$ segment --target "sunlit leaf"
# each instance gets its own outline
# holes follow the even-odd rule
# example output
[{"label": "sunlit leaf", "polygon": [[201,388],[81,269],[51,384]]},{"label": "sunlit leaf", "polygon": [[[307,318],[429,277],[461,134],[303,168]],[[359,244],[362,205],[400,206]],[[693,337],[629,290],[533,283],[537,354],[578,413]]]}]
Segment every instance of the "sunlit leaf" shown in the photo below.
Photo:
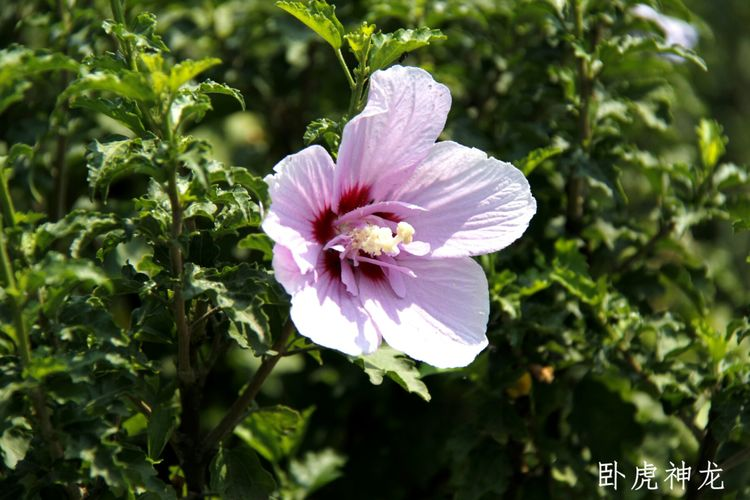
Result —
[{"label": "sunlit leaf", "polygon": [[344,32],[344,28],[338,19],[335,14],[335,7],[322,0],[306,0],[304,1],[277,1],[276,5],[298,19],[320,36],[336,50],[340,49]]}]

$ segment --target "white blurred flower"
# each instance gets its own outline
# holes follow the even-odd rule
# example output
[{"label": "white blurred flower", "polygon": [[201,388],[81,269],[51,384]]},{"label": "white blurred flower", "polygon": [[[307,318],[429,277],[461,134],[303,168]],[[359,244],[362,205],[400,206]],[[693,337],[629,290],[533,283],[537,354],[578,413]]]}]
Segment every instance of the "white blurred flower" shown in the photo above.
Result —
[{"label": "white blurred flower", "polygon": [[638,4],[631,10],[632,14],[639,18],[653,22],[663,31],[667,45],[677,45],[687,49],[691,49],[697,44],[698,38],[698,33],[695,27],[683,20],[662,14],[646,4]]}]

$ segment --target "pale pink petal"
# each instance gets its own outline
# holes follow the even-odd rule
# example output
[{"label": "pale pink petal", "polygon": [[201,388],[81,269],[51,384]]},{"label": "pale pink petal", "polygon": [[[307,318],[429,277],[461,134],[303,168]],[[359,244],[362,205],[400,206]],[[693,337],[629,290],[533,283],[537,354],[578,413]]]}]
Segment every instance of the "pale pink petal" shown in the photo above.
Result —
[{"label": "pale pink petal", "polygon": [[380,213],[391,214],[401,220],[409,218],[413,214],[417,212],[425,212],[423,208],[415,205],[401,202],[387,201],[389,202],[378,202],[369,204],[355,209],[341,215],[337,220],[337,224],[341,224],[355,222],[368,216]]},{"label": "pale pink petal", "polygon": [[359,299],[350,294],[338,278],[323,272],[317,280],[306,284],[292,296],[291,317],[299,333],[307,337],[317,344],[344,352],[350,355],[360,355],[375,351],[380,343],[380,336],[372,320],[360,303]]},{"label": "pale pink petal", "polygon": [[426,156],[444,127],[451,101],[449,90],[445,86],[434,81],[431,75],[422,69],[411,67],[394,66],[386,70],[376,71],[371,77],[368,101],[365,109],[345,126],[339,151],[334,196],[334,209],[338,209],[339,200],[351,193],[366,190],[371,200],[381,201],[387,199],[387,194],[398,184],[410,176],[413,170]]},{"label": "pale pink petal", "polygon": [[269,186],[269,192],[272,202],[269,212],[263,222],[262,226],[265,232],[276,242],[288,248],[303,274],[313,269],[322,246],[315,238],[313,223],[318,216],[330,207],[332,199],[332,186],[335,167],[330,155],[321,146],[311,146],[296,154],[288,156],[274,167],[276,173],[265,178]]},{"label": "pale pink petal", "polygon": [[298,290],[310,279],[312,275],[303,275],[294,259],[290,250],[279,244],[275,244],[273,251],[273,259],[272,263],[274,270],[276,279],[291,296]]},{"label": "pale pink petal", "polygon": [[509,245],[523,234],[536,211],[536,202],[531,193],[529,183],[521,172],[512,165],[487,156],[484,152],[448,141],[435,144],[429,156],[416,170],[414,174],[394,195],[394,199],[427,208],[427,212],[415,212],[408,221],[416,229],[414,238],[431,244],[431,257],[454,257],[483,254],[497,251]]},{"label": "pale pink petal", "polygon": [[358,287],[356,279],[354,272],[350,263],[347,259],[341,259],[341,281],[344,285],[349,293],[354,296],[358,296]]},{"label": "pale pink petal", "polygon": [[489,314],[489,301],[487,280],[481,267],[470,258],[442,259],[435,260],[415,257],[399,258],[399,263],[415,271],[417,278],[403,277],[403,298],[396,295],[386,280],[375,280],[362,276],[360,280],[360,299],[387,343],[394,348],[416,359],[440,368],[467,366],[488,343],[485,333]]}]

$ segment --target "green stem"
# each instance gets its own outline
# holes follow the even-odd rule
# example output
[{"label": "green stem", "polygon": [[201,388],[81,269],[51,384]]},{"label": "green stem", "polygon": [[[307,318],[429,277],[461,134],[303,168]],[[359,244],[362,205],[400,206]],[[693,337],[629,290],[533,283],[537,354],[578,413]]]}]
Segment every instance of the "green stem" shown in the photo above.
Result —
[{"label": "green stem", "polygon": [[11,197],[10,196],[8,185],[5,176],[5,170],[4,165],[0,165],[0,209],[2,210],[2,214],[5,220],[8,221],[8,225],[11,227],[15,226],[15,212]]},{"label": "green stem", "polygon": [[12,264],[9,258],[5,236],[3,223],[4,215],[0,215],[0,266],[3,280],[3,284],[8,292],[13,316],[19,353],[21,359],[22,367],[28,366],[31,361],[31,355],[29,337],[24,324],[22,314],[22,309],[18,301],[18,293]]},{"label": "green stem", "polygon": [[294,329],[290,320],[283,328],[281,333],[274,343],[272,349],[276,354],[268,357],[263,361],[247,387],[235,402],[221,421],[206,437],[203,441],[202,447],[203,453],[209,453],[216,448],[221,441],[230,434],[239,423],[245,418],[248,408],[255,399],[266,379],[280,359],[284,356],[288,340]]},{"label": "green stem", "polygon": [[350,89],[355,89],[355,82],[349,69],[343,57],[343,55],[340,49],[336,49],[335,53],[338,60],[344,70]]},{"label": "green stem", "polygon": [[110,4],[113,15],[116,22],[125,25],[124,7],[122,0],[110,0]]},{"label": "green stem", "polygon": [[[123,0],[110,0],[110,5],[115,21],[125,27],[127,26],[124,11]],[[135,60],[133,48],[130,42],[125,41],[121,49],[132,71],[137,71],[137,61]],[[119,45],[119,41],[115,38],[115,39]]]},{"label": "green stem", "polygon": [[[579,85],[579,143],[582,150],[588,154],[589,147],[591,142],[592,132],[590,120],[590,102],[592,95],[592,82],[589,73],[588,63],[585,59],[574,54],[577,61],[577,66]],[[569,174],[566,186],[567,203],[566,212],[566,228],[570,234],[579,234],[582,228],[583,206],[583,195],[584,183],[582,178],[572,170]],[[573,7],[575,30],[575,37],[578,43],[584,44],[583,8],[580,0],[574,0]]]},{"label": "green stem", "polygon": [[178,377],[183,384],[191,384],[194,380],[194,375],[191,365],[190,338],[190,331],[187,321],[185,302],[183,295],[182,277],[184,269],[182,250],[180,240],[182,235],[183,213],[176,182],[176,168],[173,168],[169,175],[167,190],[172,212],[172,219],[170,245],[170,256],[172,272],[174,281],[173,292],[173,309],[177,330],[178,354]]},{"label": "green stem", "polygon": [[355,73],[356,77],[356,82],[351,97],[347,114],[349,120],[359,111],[359,107],[362,97],[365,82],[367,78],[365,70],[359,71],[360,67]]},{"label": "green stem", "polygon": [[[4,177],[0,172],[1,195],[3,202],[3,213],[0,213],[0,274],[9,296],[9,303],[12,313],[16,336],[16,340],[22,369],[25,371],[32,361],[30,338],[23,319],[23,310],[19,300],[19,294],[13,268],[9,256],[5,237],[3,221],[10,214],[11,226],[14,226],[13,213],[13,205],[8,193]],[[55,460],[64,457],[64,451],[52,427],[50,415],[46,405],[46,399],[41,387],[35,387],[30,390],[29,395],[39,426],[42,435],[48,446],[51,457]],[[81,497],[76,494],[77,489],[71,487],[69,493],[72,499]]]}]

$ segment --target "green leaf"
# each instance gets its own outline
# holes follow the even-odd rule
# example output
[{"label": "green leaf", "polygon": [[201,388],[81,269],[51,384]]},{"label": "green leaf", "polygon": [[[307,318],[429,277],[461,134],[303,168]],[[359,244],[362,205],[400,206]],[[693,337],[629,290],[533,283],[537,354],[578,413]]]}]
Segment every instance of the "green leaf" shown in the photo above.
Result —
[{"label": "green leaf", "polygon": [[562,239],[555,242],[556,255],[553,262],[553,268],[549,278],[561,285],[576,297],[589,304],[595,304],[601,302],[601,296],[597,285],[590,276],[587,262],[584,257],[578,250],[576,241]]},{"label": "green leaf", "polygon": [[33,435],[30,427],[24,418],[20,417],[15,417],[4,431],[0,437],[0,451],[2,451],[3,459],[5,466],[14,471],[18,462],[24,459],[30,447]]},{"label": "green leaf", "polygon": [[345,38],[351,51],[361,67],[366,65],[370,48],[370,41],[376,27],[375,25],[371,25],[363,22],[357,29],[345,35]]},{"label": "green leaf", "polygon": [[226,85],[220,84],[209,80],[197,85],[186,85],[179,89],[173,98],[170,110],[171,113],[172,123],[178,126],[182,125],[189,120],[196,122],[201,121],[206,112],[212,109],[211,101],[208,94],[222,94],[230,96],[236,99],[240,104],[243,110],[245,109],[244,99],[239,91]]},{"label": "green leaf", "polygon": [[277,1],[276,5],[298,19],[320,36],[336,50],[340,49],[345,30],[335,14],[335,7],[322,0],[306,0],[304,1]]},{"label": "green leaf", "polygon": [[94,91],[105,92],[129,99],[150,103],[156,101],[156,96],[149,81],[143,74],[129,70],[120,70],[116,72],[106,70],[92,72],[82,76],[72,82],[58,97],[58,104],[68,98],[85,94]]},{"label": "green leaf", "polygon": [[33,252],[45,252],[52,243],[61,239],[75,236],[70,246],[70,253],[72,257],[77,258],[87,243],[97,236],[122,227],[123,223],[115,215],[79,209],[70,212],[62,219],[53,223],[45,223],[38,227],[33,237],[33,243],[27,242],[26,252],[29,256]]},{"label": "green leaf", "polygon": [[630,35],[614,36],[602,41],[597,47],[597,52],[604,63],[606,69],[609,61],[614,61],[623,56],[632,55],[640,56],[640,52],[649,52],[657,54],[672,54],[685,59],[695,64],[706,72],[707,67],[704,61],[694,52],[679,45],[669,45],[655,38]]},{"label": "green leaf", "polygon": [[40,50],[35,51],[19,45],[14,45],[10,47],[0,50],[0,89],[19,79],[50,71],[77,71],[79,66],[77,62],[64,54]]},{"label": "green leaf", "polygon": [[104,200],[106,201],[109,187],[114,181],[122,177],[137,174],[145,174],[161,182],[165,179],[165,172],[158,167],[156,155],[157,142],[153,140],[142,141],[138,138],[102,143],[95,141],[89,146],[88,163],[88,182],[93,192],[102,191]]},{"label": "green leaf", "polygon": [[221,63],[221,60],[217,58],[206,58],[198,60],[185,60],[174,65],[171,69],[169,75],[168,83],[170,90],[174,93],[181,87],[201,73],[212,67]]},{"label": "green leaf", "polygon": [[301,413],[288,407],[278,405],[256,410],[235,429],[235,434],[267,460],[273,463],[278,463],[285,458],[293,454],[299,446],[307,428],[309,419],[314,409],[310,407]]},{"label": "green leaf", "polygon": [[26,91],[32,86],[28,79],[45,72],[54,71],[77,71],[79,64],[71,58],[59,53],[39,50],[35,51],[19,45],[13,45],[0,51],[0,114],[11,105],[23,99]]},{"label": "green leaf", "polygon": [[392,379],[407,391],[416,394],[426,401],[430,401],[431,397],[427,387],[420,379],[420,374],[413,361],[389,346],[383,344],[377,351],[371,354],[349,359],[354,363],[363,368],[365,372],[369,377],[371,384],[380,385],[385,377]]},{"label": "green leaf", "polygon": [[273,258],[273,242],[269,237],[261,233],[252,233],[240,240],[237,244],[239,248],[245,249],[256,250],[262,252],[264,257],[264,260],[269,261]]},{"label": "green leaf", "polygon": [[229,266],[220,270],[200,267],[192,263],[187,263],[185,267],[185,299],[189,300],[202,295],[208,296],[214,305],[220,308],[236,326],[233,337],[242,348],[253,348],[258,354],[265,351],[270,332],[268,318],[262,307],[265,303],[277,301],[273,290],[273,277],[266,271],[256,269],[245,263],[235,266]]},{"label": "green leaf", "polygon": [[231,187],[237,185],[242,186],[255,196],[258,201],[266,206],[270,204],[270,199],[268,195],[268,184],[260,177],[253,174],[246,168],[233,166],[228,167],[218,162],[214,162],[207,166],[209,184],[226,184]]},{"label": "green leaf", "polygon": [[256,453],[246,446],[242,446],[228,450],[221,448],[210,465],[210,489],[217,494],[224,500],[267,500],[277,487],[273,478],[261,465]]},{"label": "green leaf", "polygon": [[727,137],[723,135],[723,129],[717,122],[712,120],[702,119],[696,129],[703,166],[708,169],[713,169],[723,155],[728,141]]},{"label": "green leaf", "polygon": [[160,36],[156,35],[156,28],[157,20],[155,15],[149,12],[145,12],[138,15],[128,28],[111,20],[106,20],[102,25],[105,32],[117,38],[117,40],[125,45],[131,44],[141,51],[148,50],[169,52],[168,48],[164,43]]},{"label": "green leaf", "polygon": [[342,131],[340,122],[324,118],[312,121],[307,127],[303,139],[307,146],[315,142],[323,141],[331,152],[335,154],[338,150],[340,144]]},{"label": "green leaf", "polygon": [[548,159],[557,156],[566,150],[566,146],[560,145],[554,145],[536,149],[527,154],[524,158],[515,163],[517,167],[526,176],[530,175],[536,167]]},{"label": "green leaf", "polygon": [[4,88],[0,89],[0,114],[6,109],[16,102],[21,101],[24,97],[26,91],[31,87],[31,83],[27,81],[20,81],[16,82],[13,82]]},{"label": "green leaf", "polygon": [[177,92],[177,94],[173,97],[170,109],[171,122],[177,127],[182,126],[190,121],[195,123],[200,122],[208,111],[212,109],[211,99],[204,94],[197,93],[189,89],[184,88]]},{"label": "green leaf", "polygon": [[731,163],[723,163],[716,168],[713,175],[713,180],[718,189],[721,190],[740,187],[748,185],[750,178],[750,172],[747,167],[738,165]]},{"label": "green leaf", "polygon": [[177,417],[175,409],[170,406],[158,406],[152,413],[148,421],[147,438],[147,442],[148,456],[153,460],[157,460],[161,454],[166,444],[169,440],[177,425]]},{"label": "green leaf", "polygon": [[88,259],[67,259],[62,255],[56,252],[48,252],[41,261],[19,273],[18,285],[20,289],[31,295],[38,293],[40,288],[45,287],[44,293],[45,299],[41,307],[43,312],[52,318],[60,313],[60,307],[75,290],[79,291],[103,286],[105,290],[111,290],[112,284],[105,271]]},{"label": "green leaf", "polygon": [[417,29],[400,29],[395,32],[386,34],[380,33],[375,34],[371,36],[372,45],[370,52],[369,62],[370,70],[373,71],[384,68],[395,61],[405,53],[428,45],[432,42],[440,40],[445,40],[446,36],[439,30],[422,27]]},{"label": "green leaf", "polygon": [[731,339],[734,335],[738,344],[742,342],[745,338],[750,337],[750,318],[746,317],[744,318],[733,319],[728,325],[726,331],[726,336],[727,340]]},{"label": "green leaf", "polygon": [[285,485],[285,491],[289,490],[289,496],[294,499],[304,499],[320,488],[342,476],[342,469],[347,459],[330,448],[315,452],[307,452],[302,459],[293,459],[289,465],[289,472],[292,485]]},{"label": "green leaf", "polygon": [[197,92],[205,94],[220,94],[227,95],[236,99],[240,103],[242,110],[245,110],[245,101],[240,91],[227,85],[210,80],[205,80],[199,84],[194,90]]},{"label": "green leaf", "polygon": [[100,97],[79,96],[71,101],[71,107],[76,108],[81,108],[108,116],[122,124],[139,136],[145,135],[146,131],[133,103],[119,98],[111,99]]}]

